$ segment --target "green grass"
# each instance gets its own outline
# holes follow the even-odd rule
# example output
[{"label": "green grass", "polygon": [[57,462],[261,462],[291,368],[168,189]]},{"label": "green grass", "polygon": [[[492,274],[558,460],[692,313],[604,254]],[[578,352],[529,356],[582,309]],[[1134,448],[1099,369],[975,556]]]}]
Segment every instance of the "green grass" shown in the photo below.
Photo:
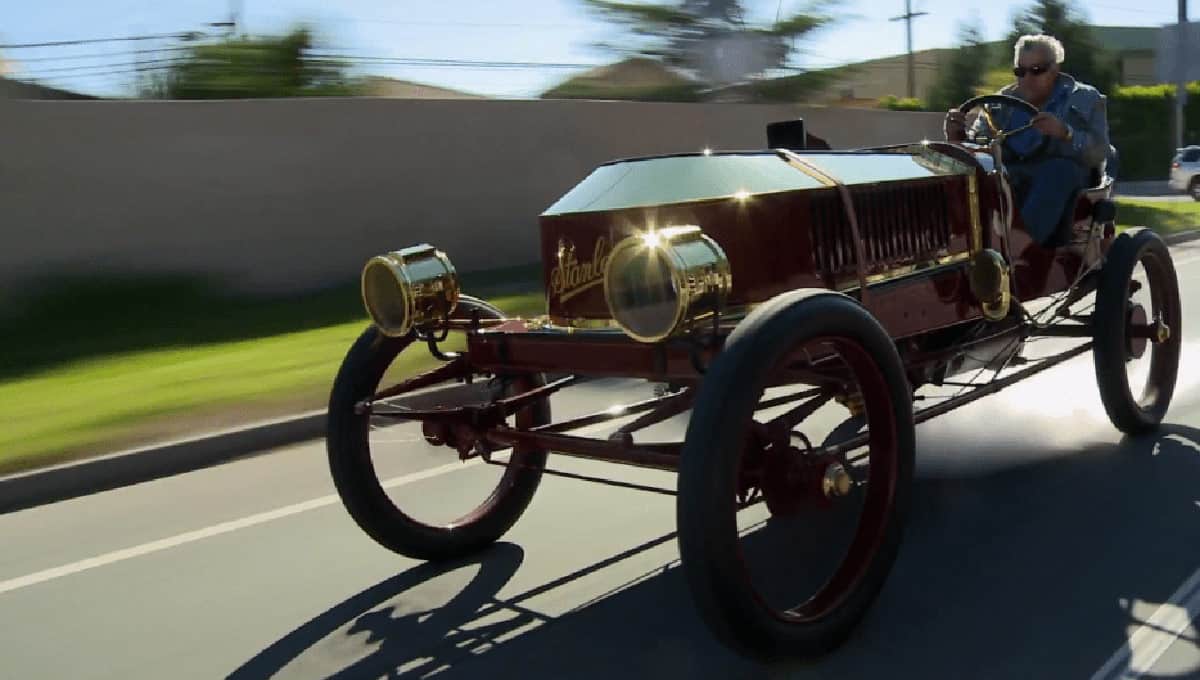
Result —
[{"label": "green grass", "polygon": [[1200,228],[1200,202],[1190,201],[1150,201],[1122,198],[1117,201],[1117,222],[1120,227],[1146,226],[1164,235],[1192,229]]},{"label": "green grass", "polygon": [[[318,329],[365,319],[356,280],[299,296],[257,296],[225,290],[204,279],[177,277],[130,277],[60,278],[46,284],[30,284],[21,290],[0,292],[0,381],[41,372],[68,363],[134,352],[216,344]],[[462,277],[464,290],[491,296],[540,290],[540,265],[528,265],[467,274]]]},{"label": "green grass", "polygon": [[[37,466],[147,440],[181,434],[181,429],[205,430],[216,422],[231,423],[275,414],[322,407],[343,355],[367,323],[354,286],[341,287],[300,299],[266,299],[214,294],[197,285],[143,281],[141,287],[111,281],[75,292],[82,306],[67,305],[71,288],[62,285],[35,300],[62,302],[48,307],[29,306],[7,316],[43,329],[13,326],[0,343],[7,359],[0,375],[0,472]],[[464,277],[464,290],[487,297],[511,315],[530,315],[544,312],[544,297],[533,269],[522,269]],[[413,364],[427,361],[425,353],[415,351],[403,359]],[[88,305],[112,311],[107,315]],[[110,297],[115,290],[126,296]]]}]

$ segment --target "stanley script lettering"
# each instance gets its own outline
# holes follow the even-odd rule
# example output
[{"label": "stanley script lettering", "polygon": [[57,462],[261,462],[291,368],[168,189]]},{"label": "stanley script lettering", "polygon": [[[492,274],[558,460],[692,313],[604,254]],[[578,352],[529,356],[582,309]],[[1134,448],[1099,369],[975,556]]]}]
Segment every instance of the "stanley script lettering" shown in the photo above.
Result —
[{"label": "stanley script lettering", "polygon": [[558,246],[558,266],[551,271],[550,278],[551,294],[559,297],[560,302],[564,302],[602,283],[605,270],[610,254],[607,238],[602,237],[596,240],[591,260],[577,261],[574,243],[560,239]]}]

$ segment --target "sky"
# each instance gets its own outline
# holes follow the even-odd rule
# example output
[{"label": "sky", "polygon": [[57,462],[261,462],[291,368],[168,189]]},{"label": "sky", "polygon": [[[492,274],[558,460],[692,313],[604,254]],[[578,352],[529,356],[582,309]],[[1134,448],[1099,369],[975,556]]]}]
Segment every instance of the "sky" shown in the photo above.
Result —
[{"label": "sky", "polygon": [[[204,31],[218,33],[226,29],[207,25],[226,20],[233,6],[240,6],[240,29],[251,34],[278,34],[301,22],[313,27],[323,47],[359,57],[445,59],[468,61],[535,62],[554,66],[483,69],[476,66],[412,66],[377,62],[359,72],[411,80],[498,97],[532,97],[589,66],[611,62],[619,57],[595,45],[622,41],[623,33],[586,11],[581,0],[463,0],[459,2],[418,2],[409,0],[123,0],[4,0],[0,5],[0,56],[12,75],[67,89],[106,96],[129,96],[136,65],[152,66],[166,55],[142,51],[178,44],[169,39],[33,48],[4,47],[21,44]],[[905,52],[904,24],[887,19],[904,12],[904,0],[846,0],[836,5],[840,21],[801,43],[792,64],[801,68],[819,68]],[[929,13],[914,22],[914,49],[954,46],[959,23],[976,17],[990,40],[1004,37],[1014,13],[1029,3],[998,0],[973,8],[960,0],[913,0],[913,10]],[[1107,0],[1083,3],[1090,22],[1100,25],[1156,26],[1176,21],[1177,0]],[[752,19],[771,23],[777,14],[802,9],[805,0],[747,0]],[[1196,21],[1200,0],[1190,0],[1189,17]]]}]

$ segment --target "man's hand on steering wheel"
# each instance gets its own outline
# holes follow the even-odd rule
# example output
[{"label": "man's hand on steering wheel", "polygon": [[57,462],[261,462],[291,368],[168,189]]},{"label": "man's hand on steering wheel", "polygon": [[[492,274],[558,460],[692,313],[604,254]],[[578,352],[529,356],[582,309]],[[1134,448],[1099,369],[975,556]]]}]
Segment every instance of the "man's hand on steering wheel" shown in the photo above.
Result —
[{"label": "man's hand on steering wheel", "polygon": [[1042,112],[1036,115],[1030,123],[1031,127],[1039,131],[1045,136],[1064,140],[1068,138],[1069,131],[1065,123],[1052,113]]},{"label": "man's hand on steering wheel", "polygon": [[961,143],[967,140],[966,114],[958,109],[950,109],[947,113],[944,123],[944,134],[947,141],[954,143]]},{"label": "man's hand on steering wheel", "polygon": [[[1067,138],[1067,128],[1059,119],[1051,114],[1041,112],[1033,105],[1016,97],[1000,94],[988,94],[969,99],[957,108],[948,112],[945,122],[946,140],[959,143],[966,141],[966,114],[975,109],[989,105],[999,105],[1011,107],[1023,111],[1031,117],[1031,122],[1012,130],[1000,130],[985,107],[981,115],[988,128],[989,137],[993,139],[1000,138],[1004,146],[1019,157],[1030,158],[1045,151],[1047,138],[1052,137]],[[1021,153],[1008,143],[1013,137],[1032,128],[1037,130],[1044,135],[1041,143],[1031,151]]]}]

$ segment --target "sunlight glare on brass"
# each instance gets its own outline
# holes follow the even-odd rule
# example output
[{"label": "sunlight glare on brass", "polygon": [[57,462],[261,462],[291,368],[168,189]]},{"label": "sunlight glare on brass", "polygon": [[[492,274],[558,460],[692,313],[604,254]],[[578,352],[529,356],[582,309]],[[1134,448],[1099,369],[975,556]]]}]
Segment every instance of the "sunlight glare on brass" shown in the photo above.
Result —
[{"label": "sunlight glare on brass", "polygon": [[724,303],[732,284],[728,260],[718,244],[694,225],[652,229],[629,236],[615,246],[609,259],[604,278],[605,298],[613,319],[631,338],[643,342],[659,342],[718,312]]},{"label": "sunlight glare on brass", "polygon": [[652,229],[641,236],[644,247],[649,248],[656,248],[660,246],[661,240],[658,232]]}]

